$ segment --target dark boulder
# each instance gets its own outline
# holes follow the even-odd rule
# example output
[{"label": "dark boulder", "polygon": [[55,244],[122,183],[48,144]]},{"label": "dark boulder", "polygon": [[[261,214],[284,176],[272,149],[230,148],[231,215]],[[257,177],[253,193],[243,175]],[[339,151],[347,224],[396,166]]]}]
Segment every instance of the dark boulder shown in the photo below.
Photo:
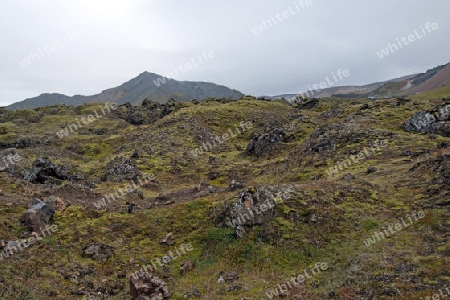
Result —
[{"label": "dark boulder", "polygon": [[377,168],[372,166],[369,166],[367,169],[366,173],[368,174],[373,173],[377,171]]},{"label": "dark boulder", "polygon": [[400,97],[401,98],[396,98],[396,101],[395,106],[400,106],[405,104],[412,101],[411,100],[411,99],[402,98]]},{"label": "dark boulder", "polygon": [[50,206],[43,202],[39,201],[34,201],[35,204],[23,214],[20,220],[21,223],[29,227],[32,231],[36,232],[40,232],[45,226],[49,224],[55,212]]},{"label": "dark boulder", "polygon": [[38,158],[33,162],[31,170],[25,170],[25,174],[24,179],[32,183],[37,184],[54,183],[58,183],[61,181],[71,179],[71,170],[68,166],[54,165],[48,157],[43,158]]},{"label": "dark boulder", "polygon": [[371,109],[371,107],[366,103],[367,104],[363,104],[360,108],[359,110],[361,111],[364,110]]},{"label": "dark boulder", "polygon": [[346,173],[348,174],[344,174],[342,178],[344,180],[350,180],[355,179],[355,176],[350,173]]},{"label": "dark boulder", "polygon": [[319,102],[319,100],[315,98],[306,98],[301,95],[298,95],[294,97],[287,100],[298,109],[310,109],[316,106]]}]

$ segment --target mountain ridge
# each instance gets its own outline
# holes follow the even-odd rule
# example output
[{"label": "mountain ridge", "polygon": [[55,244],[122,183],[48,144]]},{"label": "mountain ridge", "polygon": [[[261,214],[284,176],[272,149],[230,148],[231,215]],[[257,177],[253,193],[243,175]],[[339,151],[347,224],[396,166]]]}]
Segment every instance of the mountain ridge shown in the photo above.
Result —
[{"label": "mountain ridge", "polygon": [[[163,103],[172,98],[178,101],[187,102],[193,99],[202,100],[209,98],[226,98],[236,100],[245,95],[239,91],[216,83],[200,81],[179,81],[175,79],[165,77],[155,73],[146,71],[116,87],[106,89],[97,94],[91,95],[79,95],[69,96],[58,93],[44,93],[38,96],[14,103],[5,107],[13,110],[34,108],[58,104],[62,104],[78,106],[87,103],[95,103],[114,102],[118,104],[129,102],[133,104],[139,104],[147,98],[159,103]],[[371,83],[364,85],[335,86],[316,91],[316,90],[304,92],[303,95],[318,98],[334,97],[343,98],[386,98],[398,96],[402,97],[433,90],[446,85],[450,84],[450,63],[427,70],[423,73],[413,74],[384,81]],[[273,96],[261,96],[272,100],[281,98],[289,99],[300,95],[287,93]]]},{"label": "mountain ridge", "polygon": [[118,86],[104,90],[98,94],[90,95],[79,95],[69,96],[57,93],[44,93],[36,97],[26,99],[12,104],[5,107],[12,110],[23,109],[28,109],[58,104],[64,104],[77,106],[86,103],[95,103],[114,102],[118,104],[123,104],[127,102],[134,104],[140,104],[144,99],[148,98],[159,103],[163,103],[172,98],[178,101],[190,101],[193,99],[201,100],[214,97],[225,98],[236,100],[245,95],[240,91],[210,82],[196,81],[180,81],[162,76],[155,73],[144,71],[137,76]]}]

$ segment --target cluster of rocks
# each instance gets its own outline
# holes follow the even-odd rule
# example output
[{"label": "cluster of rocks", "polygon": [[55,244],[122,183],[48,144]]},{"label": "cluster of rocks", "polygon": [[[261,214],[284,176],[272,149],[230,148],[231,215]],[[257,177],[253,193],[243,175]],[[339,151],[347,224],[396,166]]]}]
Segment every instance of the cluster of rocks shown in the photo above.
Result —
[{"label": "cluster of rocks", "polygon": [[321,126],[317,129],[311,134],[310,139],[307,143],[306,147],[311,151],[321,153],[325,151],[335,150],[336,147],[340,144],[344,144],[359,143],[363,139],[368,136],[367,133],[361,132],[355,127],[349,124],[342,124],[332,123]]},{"label": "cluster of rocks", "polygon": [[114,255],[114,248],[100,243],[96,243],[98,244],[93,244],[86,247],[82,249],[82,255],[83,257],[87,257],[97,261],[101,261],[105,262]]},{"label": "cluster of rocks", "polygon": [[306,143],[306,147],[307,151],[316,152],[321,153],[325,151],[333,151],[338,147],[353,144],[359,144],[365,140],[378,140],[390,138],[394,136],[393,132],[374,130],[363,130],[358,127],[348,123],[343,124],[339,123],[330,123],[320,127],[311,134],[310,138]]},{"label": "cluster of rocks", "polygon": [[124,180],[131,181],[136,181],[140,173],[137,167],[135,159],[119,156],[113,159],[112,161],[108,162],[100,178],[102,181],[119,182],[123,182]]},{"label": "cluster of rocks", "polygon": [[254,155],[258,157],[272,152],[276,147],[277,144],[281,142],[286,142],[290,140],[289,135],[285,131],[281,129],[275,128],[271,132],[267,133],[259,133],[253,134],[250,141],[246,148],[245,153],[247,155]]},{"label": "cluster of rocks", "polygon": [[[138,272],[130,276],[129,280],[130,286],[130,292],[133,299],[146,299],[150,300],[157,299],[161,300],[168,299],[172,294],[169,290],[166,283],[158,277],[151,273],[153,272],[146,269],[148,268],[144,268]],[[188,260],[180,264],[180,275],[183,276],[188,272],[193,270],[195,267],[195,262],[192,260]],[[160,244],[169,246],[174,244],[174,239],[172,233],[168,233],[160,242]],[[133,258],[130,262],[134,262]]]},{"label": "cluster of rocks", "polygon": [[441,107],[428,111],[422,111],[415,114],[404,125],[404,129],[409,132],[429,133],[434,134],[438,134],[446,137],[450,137],[450,105],[448,104],[445,106]]},{"label": "cluster of rocks", "polygon": [[134,125],[152,124],[158,120],[171,113],[176,109],[177,102],[173,99],[169,99],[166,103],[161,103],[155,102],[149,99],[144,99],[140,107],[138,106],[134,106],[128,102],[124,104],[119,106],[112,114],[119,118],[124,120],[128,123]]},{"label": "cluster of rocks", "polygon": [[39,138],[35,137],[22,136],[10,142],[0,141],[0,149],[5,148],[25,149],[26,148],[39,145],[47,145],[51,142],[51,137],[47,135],[43,135],[45,136]]},{"label": "cluster of rocks", "polygon": [[172,294],[169,290],[166,283],[159,278],[153,275],[145,272],[139,274],[136,276],[130,276],[130,288],[131,298],[134,300],[162,300],[169,299]]},{"label": "cluster of rocks", "polygon": [[277,205],[273,194],[267,187],[263,186],[257,189],[251,188],[241,193],[239,201],[233,204],[225,214],[226,216],[224,221],[226,225],[235,229],[235,234],[239,239],[246,235],[246,231],[245,227],[252,227],[256,225],[261,225],[271,220],[274,214],[274,207]]},{"label": "cluster of rocks", "polygon": [[421,162],[416,163],[409,171],[411,173],[422,174],[417,177],[421,178],[424,171],[432,174],[433,178],[431,182],[435,187],[431,188],[427,188],[427,194],[430,196],[437,195],[441,194],[441,192],[445,193],[442,200],[442,205],[446,205],[450,204],[448,200],[448,196],[450,196],[450,192],[448,192],[450,189],[450,155],[445,154],[438,157],[425,160]]},{"label": "cluster of rocks", "polygon": [[86,178],[83,174],[74,172],[74,170],[71,166],[57,165],[53,164],[48,157],[42,158],[40,157],[33,162],[31,169],[24,169],[24,179],[32,183],[37,184],[59,184],[65,180],[82,180]]}]

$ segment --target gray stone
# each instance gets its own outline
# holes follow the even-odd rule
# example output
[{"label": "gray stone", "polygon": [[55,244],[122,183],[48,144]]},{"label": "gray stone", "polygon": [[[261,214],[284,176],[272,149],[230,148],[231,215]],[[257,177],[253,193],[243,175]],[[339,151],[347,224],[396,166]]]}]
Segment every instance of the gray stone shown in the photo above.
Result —
[{"label": "gray stone", "polygon": [[108,259],[113,256],[114,252],[114,248],[111,247],[103,244],[94,244],[83,248],[82,253],[83,256],[88,257],[92,259],[97,261],[101,261],[105,262]]},{"label": "gray stone", "polygon": [[143,273],[139,273],[130,277],[130,293],[133,300],[163,300],[168,299],[172,295],[169,291],[166,283],[159,278],[148,273],[144,272]]},{"label": "gray stone", "polygon": [[[21,223],[29,227],[32,231],[39,232],[47,225],[48,225],[52,218],[55,212],[50,206],[43,202],[38,202],[34,205],[23,214],[20,220]],[[36,203],[36,201],[33,202]]]},{"label": "gray stone", "polygon": [[180,272],[181,276],[184,276],[187,272],[192,271],[195,267],[195,262],[193,260],[189,260],[187,261],[186,261],[180,265]]}]

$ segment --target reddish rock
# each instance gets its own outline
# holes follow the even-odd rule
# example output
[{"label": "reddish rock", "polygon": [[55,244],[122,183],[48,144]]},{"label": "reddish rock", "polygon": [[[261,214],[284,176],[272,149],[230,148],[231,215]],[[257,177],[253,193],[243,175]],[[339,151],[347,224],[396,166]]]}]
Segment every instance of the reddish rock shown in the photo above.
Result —
[{"label": "reddish rock", "polygon": [[61,198],[52,196],[48,198],[48,199],[46,202],[53,210],[58,211],[63,211],[66,209],[66,205],[64,201]]}]

